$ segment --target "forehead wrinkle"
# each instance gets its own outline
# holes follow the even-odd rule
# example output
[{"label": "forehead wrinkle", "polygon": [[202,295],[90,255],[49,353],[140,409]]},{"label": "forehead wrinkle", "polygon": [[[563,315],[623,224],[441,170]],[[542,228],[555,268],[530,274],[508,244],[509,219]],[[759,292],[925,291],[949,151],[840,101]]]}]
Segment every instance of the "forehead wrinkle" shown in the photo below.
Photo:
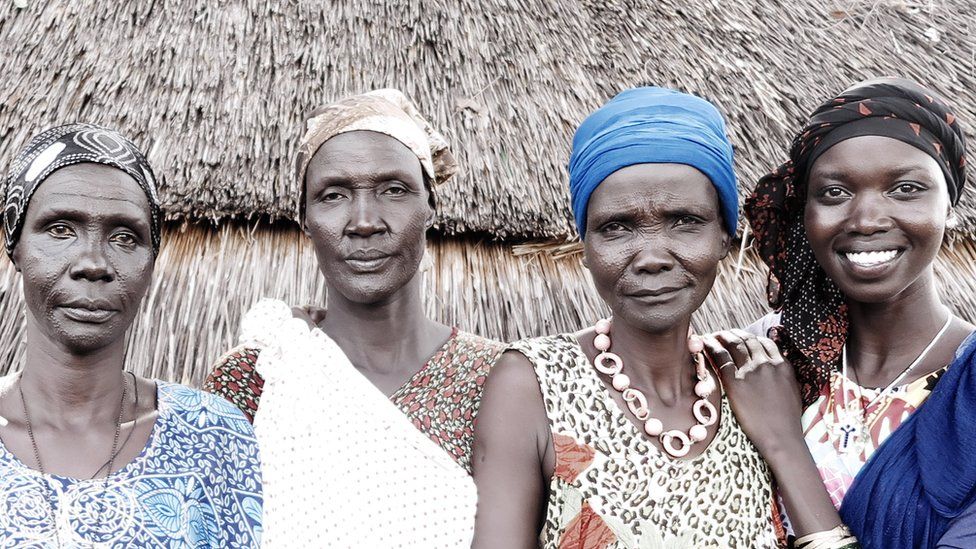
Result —
[{"label": "forehead wrinkle", "polygon": [[713,210],[706,201],[707,196],[692,195],[672,190],[663,189],[651,199],[651,195],[646,193],[635,193],[631,195],[616,195],[602,198],[599,204],[600,208],[610,208],[617,212],[650,212],[654,213],[688,209],[701,210]]},{"label": "forehead wrinkle", "polygon": [[126,202],[134,205],[140,208],[144,205],[127,197],[109,196],[99,196],[88,193],[78,193],[51,191],[48,196],[80,197],[86,199],[110,202]]}]

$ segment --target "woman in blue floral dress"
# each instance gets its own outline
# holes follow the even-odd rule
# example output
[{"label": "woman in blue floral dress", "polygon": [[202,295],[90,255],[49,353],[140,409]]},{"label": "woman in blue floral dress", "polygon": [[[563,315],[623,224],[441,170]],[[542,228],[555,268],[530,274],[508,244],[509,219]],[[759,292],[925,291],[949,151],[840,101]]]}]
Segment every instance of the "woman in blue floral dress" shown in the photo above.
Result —
[{"label": "woman in blue floral dress", "polygon": [[161,217],[154,174],[139,149],[115,131],[83,123],[52,128],[33,138],[15,160],[8,177],[3,221],[8,255],[22,276],[27,312],[21,371],[0,379],[0,547],[194,547],[251,548],[260,544],[262,513],[260,462],[254,432],[244,414],[222,399],[180,385],[143,378],[125,371],[125,335],[149,286],[160,243]]}]

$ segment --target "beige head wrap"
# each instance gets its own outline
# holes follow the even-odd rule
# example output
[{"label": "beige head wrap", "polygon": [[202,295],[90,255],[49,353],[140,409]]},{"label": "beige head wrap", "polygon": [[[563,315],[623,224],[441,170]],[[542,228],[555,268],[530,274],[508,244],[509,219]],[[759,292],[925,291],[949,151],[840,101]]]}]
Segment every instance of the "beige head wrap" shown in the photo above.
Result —
[{"label": "beige head wrap", "polygon": [[457,164],[444,137],[430,125],[403,93],[395,89],[381,89],[345,98],[320,109],[307,121],[307,130],[300,143],[296,165],[296,173],[301,191],[299,199],[299,218],[304,219],[305,189],[304,179],[309,162],[321,145],[331,138],[344,133],[363,130],[385,134],[401,142],[417,156],[428,181],[435,187],[449,179],[457,172]]}]

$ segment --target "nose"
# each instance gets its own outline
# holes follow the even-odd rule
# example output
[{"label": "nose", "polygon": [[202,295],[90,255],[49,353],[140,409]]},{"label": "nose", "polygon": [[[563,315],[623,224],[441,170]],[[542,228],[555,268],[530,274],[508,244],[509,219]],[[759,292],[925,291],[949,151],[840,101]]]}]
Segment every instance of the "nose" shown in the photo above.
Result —
[{"label": "nose", "polygon": [[849,232],[864,235],[870,235],[887,231],[892,228],[892,220],[885,206],[882,196],[873,193],[857,195],[853,200],[847,220],[847,228]]},{"label": "nose", "polygon": [[346,235],[356,236],[365,238],[386,231],[386,226],[382,219],[379,208],[367,196],[359,195],[353,198],[351,206],[350,218],[346,230]]},{"label": "nose", "polygon": [[108,258],[106,249],[107,243],[103,243],[94,238],[86,241],[79,241],[78,255],[72,261],[69,271],[70,277],[77,280],[102,281],[112,281],[115,277],[115,270]]},{"label": "nose", "polygon": [[671,270],[674,266],[675,259],[669,246],[669,242],[659,238],[649,238],[638,251],[633,260],[631,266],[637,273],[654,274]]}]

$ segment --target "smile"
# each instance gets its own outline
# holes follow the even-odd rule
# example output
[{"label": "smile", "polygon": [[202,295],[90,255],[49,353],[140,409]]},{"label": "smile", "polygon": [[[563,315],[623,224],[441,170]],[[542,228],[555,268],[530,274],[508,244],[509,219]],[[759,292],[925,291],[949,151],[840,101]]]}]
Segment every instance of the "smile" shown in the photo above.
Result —
[{"label": "smile", "polygon": [[899,255],[899,250],[880,250],[878,251],[854,252],[847,252],[842,254],[845,258],[856,266],[865,267],[871,267],[881,265],[892,261]]}]

